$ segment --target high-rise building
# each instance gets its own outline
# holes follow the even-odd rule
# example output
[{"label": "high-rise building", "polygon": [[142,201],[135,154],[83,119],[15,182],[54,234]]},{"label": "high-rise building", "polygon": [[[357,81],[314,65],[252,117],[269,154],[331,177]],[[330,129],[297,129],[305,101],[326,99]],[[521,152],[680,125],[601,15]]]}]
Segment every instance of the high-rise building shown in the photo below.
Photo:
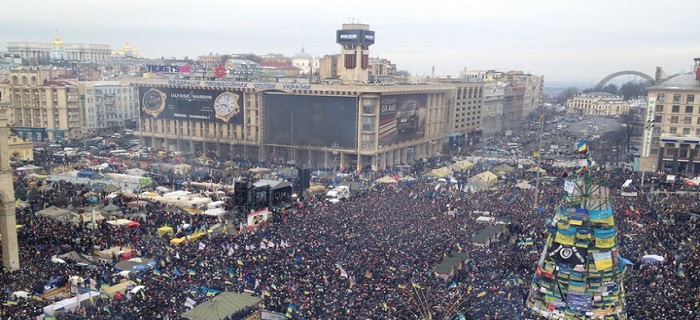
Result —
[{"label": "high-rise building", "polygon": [[345,83],[363,83],[368,81],[369,75],[369,46],[375,44],[375,35],[374,31],[369,30],[369,25],[357,23],[350,23],[348,24],[343,24],[341,30],[337,30],[336,35],[336,42],[342,46],[340,63],[342,63],[342,68],[338,68],[339,78]]},{"label": "high-rise building", "polygon": [[655,171],[660,170],[675,174],[686,174],[690,176],[700,174],[700,58],[696,58],[692,72],[682,73],[660,81],[647,89],[647,106],[644,121],[644,130],[642,150],[640,158],[640,171]]},{"label": "high-rise building", "polygon": [[449,84],[453,86],[452,97],[447,103],[446,123],[445,130],[446,142],[452,149],[469,148],[480,142],[482,137],[483,122],[483,110],[484,82],[476,81],[466,81],[459,79],[438,79],[438,83],[445,84]]},{"label": "high-rise building", "polygon": [[486,83],[483,91],[482,118],[482,133],[485,139],[495,136],[503,130],[503,113],[505,89],[506,83],[493,82],[491,83]]},{"label": "high-rise building", "polygon": [[22,139],[35,142],[44,141],[61,141],[81,137],[81,118],[78,89],[73,83],[61,80],[56,80],[52,75],[53,70],[38,68],[19,68],[10,71],[10,80],[0,84],[0,93],[9,100],[8,119],[14,130]]}]

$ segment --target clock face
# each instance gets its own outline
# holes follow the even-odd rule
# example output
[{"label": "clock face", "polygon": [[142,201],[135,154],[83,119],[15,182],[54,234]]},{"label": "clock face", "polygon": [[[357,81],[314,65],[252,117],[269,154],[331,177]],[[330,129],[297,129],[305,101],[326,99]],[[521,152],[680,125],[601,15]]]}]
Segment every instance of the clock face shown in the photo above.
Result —
[{"label": "clock face", "polygon": [[217,116],[225,116],[229,115],[232,116],[238,113],[239,109],[238,104],[238,95],[228,92],[224,92],[217,97],[214,102],[214,110]]},{"label": "clock face", "polygon": [[151,89],[144,94],[143,99],[143,107],[147,110],[155,111],[161,108],[164,102],[163,95],[160,91],[155,89]]}]

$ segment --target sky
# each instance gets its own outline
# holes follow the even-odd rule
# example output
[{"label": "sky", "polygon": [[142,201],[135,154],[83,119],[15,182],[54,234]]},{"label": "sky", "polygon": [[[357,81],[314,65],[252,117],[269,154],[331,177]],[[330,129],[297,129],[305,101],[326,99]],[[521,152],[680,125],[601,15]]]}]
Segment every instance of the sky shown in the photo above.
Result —
[{"label": "sky", "polygon": [[8,41],[51,42],[57,30],[64,43],[94,43],[111,45],[113,49],[121,47],[126,39],[144,57],[195,57],[206,54],[254,53],[260,55],[277,52],[291,57],[302,49],[316,57],[340,53],[340,47],[335,41],[335,32],[345,23],[355,22],[367,24],[375,31],[375,44],[370,47],[370,56],[384,58],[414,75],[457,76],[461,70],[519,70],[545,76],[545,83],[594,83],[612,73],[624,70],[641,71],[653,77],[656,66],[661,66],[668,75],[691,70],[693,58],[700,57],[700,0],[592,0],[586,1],[538,0],[384,1],[380,0],[328,1],[297,0],[293,1],[169,0],[118,0],[106,1],[84,0],[23,0],[6,3],[0,13],[0,50],[5,50]]}]

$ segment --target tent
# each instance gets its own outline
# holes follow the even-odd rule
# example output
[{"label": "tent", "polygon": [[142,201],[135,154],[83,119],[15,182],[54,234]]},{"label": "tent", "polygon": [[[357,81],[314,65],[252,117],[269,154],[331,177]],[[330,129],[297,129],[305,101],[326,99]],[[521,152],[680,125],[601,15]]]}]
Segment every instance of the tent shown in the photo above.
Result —
[{"label": "tent", "polygon": [[183,317],[194,320],[221,320],[247,307],[257,305],[262,299],[244,293],[224,292],[205,302],[201,303],[194,308],[182,314]]},{"label": "tent", "polygon": [[384,183],[382,184],[389,183],[397,183],[397,182],[393,177],[386,175],[388,176],[385,176],[376,180],[377,183]]},{"label": "tent", "polygon": [[130,259],[132,260],[124,260],[119,262],[115,265],[115,269],[122,271],[140,271],[149,269],[156,265],[155,261],[148,259],[143,258],[139,260]]},{"label": "tent", "polygon": [[271,169],[267,168],[258,167],[248,170],[252,173],[267,173],[271,172]]},{"label": "tent", "polygon": [[128,280],[124,280],[126,281],[123,281],[118,284],[105,288],[103,290],[110,298],[114,298],[117,292],[124,295],[129,288],[133,286],[135,287],[136,283],[132,281]]},{"label": "tent", "polygon": [[533,188],[533,186],[529,184],[529,182],[525,180],[521,181],[515,185],[516,188],[528,190]]},{"label": "tent", "polygon": [[449,177],[452,173],[452,170],[447,167],[443,167],[441,168],[435,169],[425,174],[424,175],[424,176],[429,177],[441,178],[445,178]]},{"label": "tent", "polygon": [[538,167],[533,167],[529,169],[528,168],[527,172],[534,172],[542,174],[546,173],[546,170],[543,169]]},{"label": "tent", "polygon": [[452,167],[453,170],[459,172],[466,172],[472,169],[473,169],[474,165],[473,163],[467,160],[463,160],[455,163]]},{"label": "tent", "polygon": [[38,211],[37,214],[40,215],[48,217],[54,220],[60,220],[66,222],[70,219],[71,211],[53,206],[52,206],[45,209]]},{"label": "tent", "polygon": [[62,300],[45,307],[43,310],[45,315],[54,315],[55,311],[60,311],[73,310],[77,308],[79,303],[80,305],[85,301],[92,298],[100,295],[100,293],[96,291],[87,291],[89,292],[79,294],[74,297]]},{"label": "tent", "polygon": [[502,164],[493,168],[491,171],[496,172],[502,172],[506,174],[511,173],[515,170],[514,168],[506,164]]},{"label": "tent", "polygon": [[470,180],[479,180],[490,186],[494,185],[498,182],[498,178],[494,173],[487,171],[480,173],[470,178]]},{"label": "tent", "polygon": [[103,192],[110,193],[116,192],[120,190],[121,189],[117,186],[111,184],[106,186],[102,189]]},{"label": "tent", "polygon": [[102,214],[111,215],[118,215],[122,214],[122,212],[121,208],[113,204],[110,204],[100,209],[100,211]]}]

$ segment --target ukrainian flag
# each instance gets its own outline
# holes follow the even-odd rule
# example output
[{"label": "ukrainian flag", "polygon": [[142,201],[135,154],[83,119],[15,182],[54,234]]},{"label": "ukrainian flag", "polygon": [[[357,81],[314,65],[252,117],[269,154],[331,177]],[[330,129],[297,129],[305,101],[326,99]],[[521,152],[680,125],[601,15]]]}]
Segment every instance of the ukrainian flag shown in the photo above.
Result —
[{"label": "ukrainian flag", "polygon": [[586,141],[582,140],[580,142],[579,140],[576,146],[578,152],[585,153],[587,152],[588,148]]},{"label": "ukrainian flag", "polygon": [[555,241],[561,244],[566,245],[573,246],[574,244],[574,237],[576,233],[577,228],[570,228],[572,227],[565,229],[558,229],[555,238],[554,242]]},{"label": "ukrainian flag", "polygon": [[600,252],[598,253],[593,253],[596,268],[599,270],[607,270],[612,268],[613,264],[612,258],[610,252]]},{"label": "ukrainian flag", "polygon": [[595,246],[598,248],[612,248],[615,244],[615,236],[616,230],[614,227],[607,229],[594,229],[595,238]]}]

